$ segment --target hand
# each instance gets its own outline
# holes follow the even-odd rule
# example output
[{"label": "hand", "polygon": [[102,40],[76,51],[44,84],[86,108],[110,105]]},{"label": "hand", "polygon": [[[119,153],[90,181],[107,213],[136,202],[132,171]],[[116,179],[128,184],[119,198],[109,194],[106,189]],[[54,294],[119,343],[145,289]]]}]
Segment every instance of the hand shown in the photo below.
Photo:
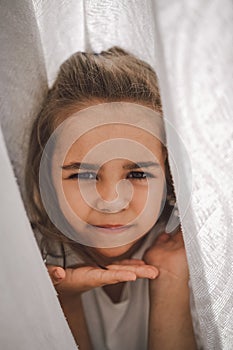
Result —
[{"label": "hand", "polygon": [[50,265],[47,266],[50,277],[60,297],[67,297],[79,295],[84,292],[92,289],[98,287],[111,284],[115,284],[121,282],[134,281],[138,278],[146,278],[153,279],[158,276],[158,270],[153,266],[147,265],[142,260],[133,259],[120,261],[115,264],[108,265],[106,270],[101,268],[88,266],[75,268],[76,269],[68,268],[65,270],[61,267]]},{"label": "hand", "polygon": [[145,262],[158,268],[159,270],[160,276],[157,281],[161,280],[161,277],[164,276],[168,277],[169,276],[175,279],[184,280],[188,282],[189,274],[186,256],[184,244],[181,229],[176,234],[172,235],[164,233],[159,236],[155,241],[153,245],[146,251],[143,258]]}]

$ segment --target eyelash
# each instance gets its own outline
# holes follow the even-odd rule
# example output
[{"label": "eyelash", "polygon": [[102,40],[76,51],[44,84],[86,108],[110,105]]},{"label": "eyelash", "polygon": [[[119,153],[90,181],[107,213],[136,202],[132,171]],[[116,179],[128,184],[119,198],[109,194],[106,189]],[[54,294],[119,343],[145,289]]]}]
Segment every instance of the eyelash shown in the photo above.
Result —
[{"label": "eyelash", "polygon": [[[151,173],[147,172],[139,171],[131,171],[126,178],[129,179],[136,180],[140,180],[138,181],[144,180],[148,178],[156,178],[156,176]],[[98,180],[96,177],[96,173],[92,172],[81,172],[83,173],[79,173],[71,174],[68,178],[68,179],[72,179],[87,180]],[[133,174],[136,177],[132,177]],[[90,177],[91,175],[91,179]]]},{"label": "eyelash", "polygon": [[[136,177],[128,177],[126,178],[131,178],[137,180],[143,180],[149,178],[155,178],[155,174],[154,176],[152,173],[140,171],[132,171],[134,172],[130,172],[129,175],[136,174]],[[138,177],[139,174],[142,177]]]},{"label": "eyelash", "polygon": [[[95,180],[96,178],[96,174],[92,172],[81,172],[83,173],[78,173],[72,174],[67,178],[69,179],[73,179],[88,180]],[[92,175],[93,177],[91,178],[88,176]],[[84,177],[81,177],[82,176]]]}]

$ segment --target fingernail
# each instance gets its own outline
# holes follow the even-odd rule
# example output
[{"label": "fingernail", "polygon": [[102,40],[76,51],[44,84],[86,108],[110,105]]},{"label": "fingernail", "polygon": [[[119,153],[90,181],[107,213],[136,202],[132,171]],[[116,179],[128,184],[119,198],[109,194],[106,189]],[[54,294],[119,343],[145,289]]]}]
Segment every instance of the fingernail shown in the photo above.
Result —
[{"label": "fingernail", "polygon": [[135,281],[137,279],[136,275],[132,274],[129,274],[127,279],[130,281]]},{"label": "fingernail", "polygon": [[151,271],[149,275],[150,280],[151,279],[155,279],[158,275],[158,271],[154,271],[156,270],[152,271]]},{"label": "fingernail", "polygon": [[62,277],[57,269],[56,271],[55,269],[54,274],[55,278],[57,279],[61,279]]}]

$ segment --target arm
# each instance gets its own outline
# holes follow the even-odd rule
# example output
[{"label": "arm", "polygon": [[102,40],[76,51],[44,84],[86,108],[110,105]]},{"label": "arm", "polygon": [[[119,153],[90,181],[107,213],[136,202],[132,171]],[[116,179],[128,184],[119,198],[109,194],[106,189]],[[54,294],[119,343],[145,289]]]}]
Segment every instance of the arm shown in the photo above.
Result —
[{"label": "arm", "polygon": [[82,350],[91,350],[92,348],[90,337],[87,326],[80,294],[75,297],[69,298],[59,297],[60,303],[63,310],[64,314],[65,315],[71,331],[75,340],[75,342],[79,345],[79,349]]},{"label": "arm", "polygon": [[118,264],[108,265],[106,270],[89,266],[74,268],[76,269],[67,268],[65,271],[63,268],[56,266],[47,266],[52,281],[57,291],[62,308],[75,340],[81,350],[91,350],[92,348],[90,337],[88,333],[88,329],[85,318],[81,297],[82,293],[91,289],[111,284],[115,284],[120,282],[133,281],[139,278],[148,278],[155,279],[159,273],[155,267],[146,265],[140,261],[140,265],[136,260],[130,263],[126,260],[124,264]]},{"label": "arm", "polygon": [[[63,268],[57,266],[47,265],[48,271],[58,294],[58,298],[67,321],[75,341],[78,346],[80,350],[92,350],[91,339],[88,330],[81,298],[81,294],[85,291],[85,288],[82,288],[82,284],[79,280],[78,286],[74,286],[73,280],[75,276],[73,269],[68,269],[64,270]],[[82,280],[82,268],[80,276]]]},{"label": "arm", "polygon": [[149,344],[148,349],[151,350],[171,350],[192,350],[196,349],[195,341],[193,331],[189,305],[189,291],[188,286],[186,286],[165,276],[160,276],[161,280],[157,285],[151,281],[150,284],[150,299],[149,334]]},{"label": "arm", "polygon": [[173,237],[166,234],[161,235],[150,249],[145,256],[145,261],[148,263],[158,267],[160,272],[159,276],[156,280],[150,281],[149,291],[150,295],[149,333],[148,350],[197,350],[194,336],[190,311],[189,299],[188,276],[188,269],[181,231],[176,234]]}]

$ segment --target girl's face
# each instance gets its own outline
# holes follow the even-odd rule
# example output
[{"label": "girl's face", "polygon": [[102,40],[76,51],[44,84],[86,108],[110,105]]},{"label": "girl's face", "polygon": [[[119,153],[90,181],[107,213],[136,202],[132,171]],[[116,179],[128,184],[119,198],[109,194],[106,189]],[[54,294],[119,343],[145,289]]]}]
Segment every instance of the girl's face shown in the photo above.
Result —
[{"label": "girl's face", "polygon": [[[164,169],[165,154],[160,141],[152,134],[137,125],[120,123],[114,124],[108,123],[91,129],[81,135],[69,148],[62,161],[58,158],[59,148],[65,145],[61,141],[53,160],[53,179],[60,207],[65,217],[80,236],[91,235],[94,247],[98,252],[107,257],[117,257],[127,252],[155,223],[159,217],[162,200],[164,196],[164,186],[165,182]],[[87,123],[87,119],[83,117],[82,126]]]}]

